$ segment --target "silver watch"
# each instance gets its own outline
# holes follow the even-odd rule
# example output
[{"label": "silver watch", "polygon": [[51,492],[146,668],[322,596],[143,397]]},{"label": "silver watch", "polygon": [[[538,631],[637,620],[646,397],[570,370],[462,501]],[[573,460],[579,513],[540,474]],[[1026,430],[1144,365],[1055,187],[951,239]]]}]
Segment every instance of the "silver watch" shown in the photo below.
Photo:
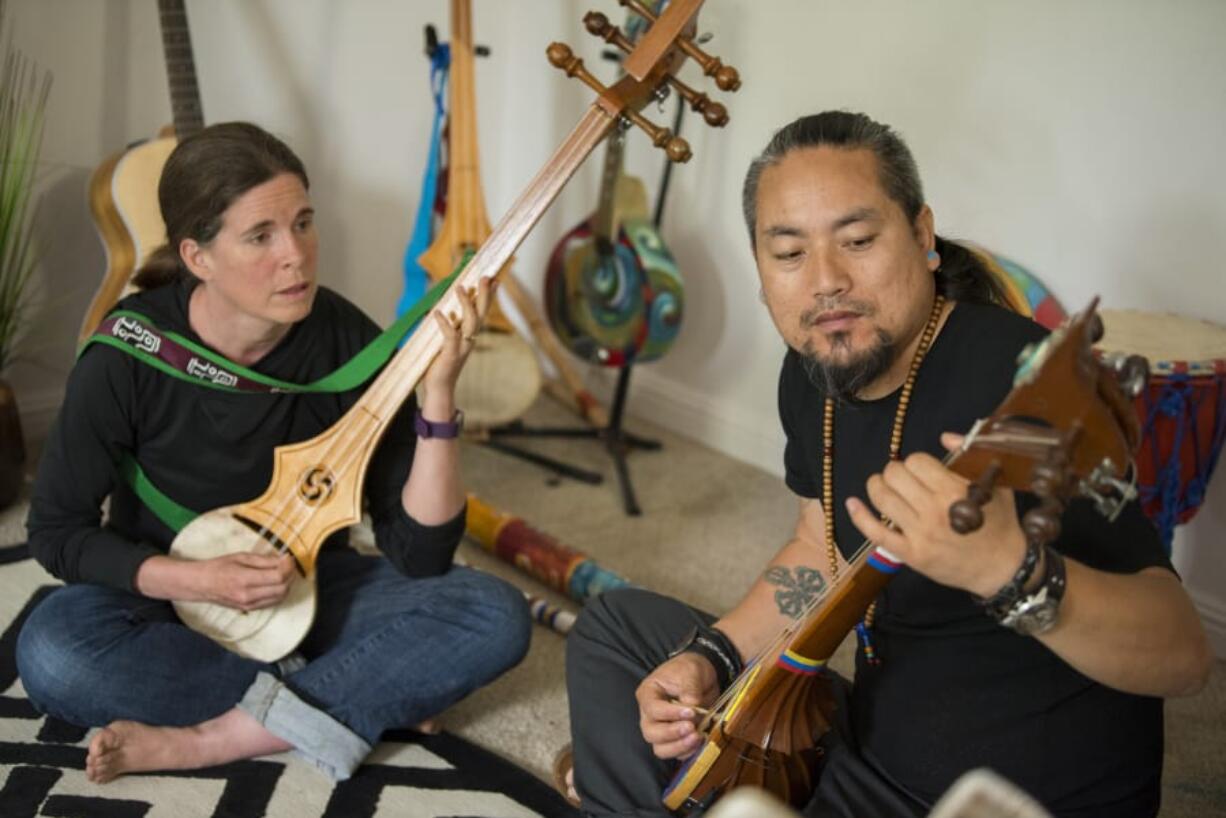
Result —
[{"label": "silver watch", "polygon": [[1066,577],[1063,559],[1051,546],[1044,546],[1044,572],[1039,587],[1033,592],[1020,598],[1002,613],[998,621],[1004,626],[1026,636],[1038,635],[1051,629],[1057,623],[1060,604],[1066,587]]}]

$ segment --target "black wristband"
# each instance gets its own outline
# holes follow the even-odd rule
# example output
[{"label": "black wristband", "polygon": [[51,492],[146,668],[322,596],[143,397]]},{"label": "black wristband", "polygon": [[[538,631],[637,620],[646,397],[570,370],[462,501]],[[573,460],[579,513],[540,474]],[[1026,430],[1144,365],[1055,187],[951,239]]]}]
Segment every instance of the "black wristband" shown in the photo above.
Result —
[{"label": "black wristband", "polygon": [[739,653],[726,634],[717,628],[700,625],[694,628],[683,643],[670,654],[671,657],[687,652],[693,652],[705,657],[715,669],[720,692],[724,691],[743,670],[743,665]]},{"label": "black wristband", "polygon": [[1023,559],[1017,570],[1008,583],[990,597],[978,599],[979,603],[995,618],[999,620],[1014,604],[1023,594],[1024,587],[1031,577],[1042,553],[1042,547],[1035,542],[1028,541]]}]

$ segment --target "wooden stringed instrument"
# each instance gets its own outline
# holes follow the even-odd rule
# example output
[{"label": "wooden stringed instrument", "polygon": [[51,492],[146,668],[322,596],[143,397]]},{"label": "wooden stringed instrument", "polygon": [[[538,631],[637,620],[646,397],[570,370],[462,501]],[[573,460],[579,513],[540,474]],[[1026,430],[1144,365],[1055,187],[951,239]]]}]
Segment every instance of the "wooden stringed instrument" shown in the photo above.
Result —
[{"label": "wooden stringed instrument", "polygon": [[[683,282],[675,262],[651,218],[645,186],[640,179],[622,173],[624,142],[617,134],[607,146],[596,211],[570,231],[554,246],[545,275],[545,312],[557,337],[574,355],[590,363],[618,367],[655,360],[667,352],[679,332],[684,306]],[[703,96],[694,106],[712,127],[723,127],[729,121],[725,107]],[[602,16],[589,21],[590,32],[611,41],[616,28]],[[716,82],[723,91],[736,91],[740,78],[727,74]],[[633,41],[636,25],[626,25]]]},{"label": "wooden stringed instrument", "polygon": [[134,273],[167,240],[158,202],[158,185],[164,165],[180,139],[203,129],[203,115],[184,0],[158,0],[159,18],[172,107],[173,125],[162,129],[156,137],[137,143],[109,157],[94,171],[89,184],[89,201],[92,214],[106,252],[107,268],[102,281],[87,310],[79,334],[79,343],[88,338],[120,299],[131,291],[130,281]]},{"label": "wooden stringed instrument", "polygon": [[[450,81],[448,111],[448,153],[446,199],[443,221],[433,242],[416,260],[433,283],[447,276],[468,252],[475,250],[492,232],[486,214],[479,167],[475,94],[475,49],[472,36],[471,0],[451,0]],[[541,391],[543,375],[536,354],[495,302],[457,386],[457,404],[465,410],[466,428],[473,431],[505,424],[522,416]],[[607,414],[582,381],[528,295],[512,272],[513,259],[509,259],[498,279],[527,325],[539,349],[548,357],[560,377],[562,397],[593,425],[601,428],[608,424]]]},{"label": "wooden stringed instrument", "polygon": [[[1033,493],[1041,502],[1023,516],[1022,527],[1029,541],[1044,545],[1059,534],[1061,513],[1068,498],[1078,495],[1092,499],[1100,512],[1111,519],[1136,494],[1133,482],[1133,455],[1140,441],[1139,424],[1129,396],[1143,388],[1149,372],[1144,359],[1133,356],[1097,361],[1090,347],[1103,334],[1095,302],[1043,341],[1024,351],[1012,390],[990,417],[977,421],[946,465],[971,480],[966,498],[950,506],[950,522],[955,531],[968,534],[983,525],[982,507],[991,497],[995,485]],[[833,703],[826,676],[819,671],[897,570],[898,559],[866,542],[823,596],[761,652],[719,698],[700,726],[707,740],[678,772],[662,797],[668,809],[683,811],[709,803],[729,789],[748,784],[763,788],[797,807],[813,794],[821,752],[816,742],[831,727]]]},{"label": "wooden stringed instrument", "polygon": [[[209,603],[175,602],[176,611],[186,624],[237,653],[263,661],[273,661],[292,651],[310,629],[315,609],[315,565],[320,548],[330,533],[360,521],[364,474],[380,438],[442,347],[442,336],[435,321],[426,316],[354,406],[328,430],[309,440],[277,447],[273,453],[273,475],[265,493],[251,501],[206,512],[183,528],[172,542],[170,554],[181,559],[209,559],[235,552],[290,553],[301,572],[281,605],[247,612]],[[644,119],[638,111],[664,83],[676,83],[670,72],[690,53],[712,61],[680,33],[699,8],[703,0],[675,0],[625,60],[627,75],[607,89],[591,76],[566,44],[554,43],[546,50],[550,63],[593,88],[599,96],[543,169],[539,171],[433,309],[445,313],[459,313],[458,288],[475,288],[482,278],[496,277],[587,154],[625,118],[642,128],[676,161],[686,161],[690,153],[687,143]]]}]

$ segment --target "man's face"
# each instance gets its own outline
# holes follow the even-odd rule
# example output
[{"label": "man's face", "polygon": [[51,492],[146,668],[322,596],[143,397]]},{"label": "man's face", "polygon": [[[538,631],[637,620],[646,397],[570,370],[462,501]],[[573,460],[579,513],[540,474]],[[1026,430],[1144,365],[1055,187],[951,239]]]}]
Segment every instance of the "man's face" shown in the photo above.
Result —
[{"label": "man's face", "polygon": [[223,214],[221,228],[216,237],[206,245],[198,246],[193,258],[200,266],[192,271],[205,278],[214,293],[239,312],[271,324],[289,324],[300,320],[309,314],[316,290],[317,240],[309,197],[300,179],[295,174],[285,173],[247,191],[234,201]]},{"label": "man's face", "polygon": [[933,271],[939,262],[925,258],[933,246],[932,215],[926,205],[913,225],[880,185],[876,156],[869,150],[820,147],[794,150],[762,173],[757,194],[756,259],[766,303],[782,338],[824,372],[827,384],[843,383],[853,395],[884,372],[925,324],[933,292]]}]

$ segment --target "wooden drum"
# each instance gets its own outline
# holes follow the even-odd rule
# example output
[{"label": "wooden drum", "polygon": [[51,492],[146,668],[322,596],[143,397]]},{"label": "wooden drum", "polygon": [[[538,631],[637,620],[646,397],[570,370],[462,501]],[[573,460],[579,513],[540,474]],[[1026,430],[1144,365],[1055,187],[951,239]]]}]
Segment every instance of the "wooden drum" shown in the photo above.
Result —
[{"label": "wooden drum", "polygon": [[1139,354],[1150,360],[1150,382],[1135,401],[1144,434],[1137,458],[1137,481],[1142,507],[1157,527],[1169,552],[1175,526],[1191,519],[1204,501],[1207,486],[1226,437],[1226,326],[1176,315],[1128,310],[1101,310],[1106,333],[1098,346],[1102,353]]}]

